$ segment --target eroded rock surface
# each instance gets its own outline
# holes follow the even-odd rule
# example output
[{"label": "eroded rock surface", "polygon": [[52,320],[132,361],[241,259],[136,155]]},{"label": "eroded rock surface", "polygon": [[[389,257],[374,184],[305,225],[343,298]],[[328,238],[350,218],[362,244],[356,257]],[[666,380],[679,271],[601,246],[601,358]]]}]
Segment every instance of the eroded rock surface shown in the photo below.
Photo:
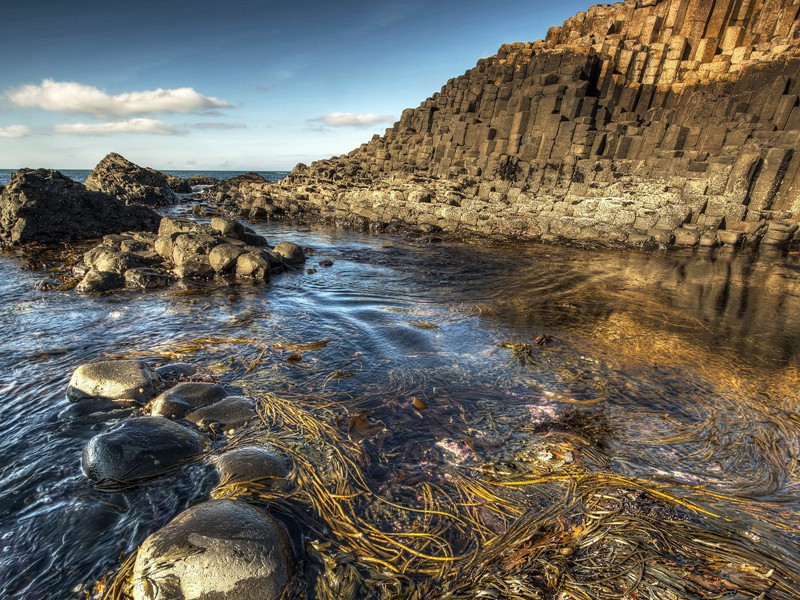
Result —
[{"label": "eroded rock surface", "polygon": [[153,169],[140,167],[116,153],[110,153],[101,160],[86,180],[85,184],[88,189],[104,192],[122,200],[127,204],[140,204],[150,206],[163,206],[177,203],[177,197],[170,187],[167,176]]},{"label": "eroded rock surface", "polygon": [[156,213],[144,207],[130,206],[107,194],[89,190],[81,184],[56,171],[43,169],[23,169],[13,174],[8,184],[0,194],[0,240],[12,244],[35,242],[50,243],[67,240],[86,239],[133,229],[154,232],[160,218]]}]

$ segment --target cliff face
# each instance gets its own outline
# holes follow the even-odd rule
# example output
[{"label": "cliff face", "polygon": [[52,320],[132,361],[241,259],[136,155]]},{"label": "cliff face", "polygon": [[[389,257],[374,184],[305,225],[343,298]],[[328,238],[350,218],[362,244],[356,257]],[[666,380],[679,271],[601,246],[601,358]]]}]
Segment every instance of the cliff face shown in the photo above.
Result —
[{"label": "cliff face", "polygon": [[276,204],[318,213],[326,218],[359,219],[377,223],[400,221],[429,230],[531,238],[561,238],[643,243],[649,240],[686,245],[753,243],[782,244],[793,238],[800,209],[800,102],[800,0],[629,0],[623,3],[596,6],[551,29],[543,41],[507,45],[415,108],[404,111],[398,124],[347,155],[298,167],[278,187],[242,190],[246,207],[271,212]]}]

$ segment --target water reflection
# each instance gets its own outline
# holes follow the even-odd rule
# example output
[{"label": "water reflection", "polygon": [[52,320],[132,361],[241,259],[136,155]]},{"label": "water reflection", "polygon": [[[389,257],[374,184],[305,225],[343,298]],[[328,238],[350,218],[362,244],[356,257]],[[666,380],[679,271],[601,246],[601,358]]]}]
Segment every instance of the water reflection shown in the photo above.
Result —
[{"label": "water reflection", "polygon": [[[80,589],[182,509],[208,493],[204,466],[130,494],[103,495],[79,474],[79,452],[87,439],[122,414],[83,416],[65,412],[64,388],[73,368],[102,356],[138,354],[157,360],[176,355],[180,343],[203,338],[252,340],[252,345],[210,342],[180,356],[198,362],[226,382],[244,383],[252,391],[327,390],[344,402],[356,398],[365,422],[338,424],[380,456],[391,454],[392,461],[375,460],[368,474],[379,486],[437,480],[443,466],[512,461],[531,451],[531,436],[563,441],[571,435],[583,439],[575,450],[590,469],[665,485],[673,493],[695,494],[698,486],[710,493],[693,501],[757,534],[788,562],[797,559],[797,462],[800,451],[797,343],[800,326],[797,257],[763,259],[745,254],[576,250],[570,248],[437,245],[324,229],[298,231],[281,225],[266,225],[258,230],[271,240],[288,239],[315,248],[313,275],[299,270],[276,277],[268,286],[212,291],[203,296],[183,295],[177,290],[86,299],[71,292],[37,292],[33,284],[46,273],[21,271],[18,257],[1,256],[0,365],[4,374],[0,415],[7,431],[0,442],[0,587],[6,597],[78,597]],[[529,361],[518,361],[502,342],[530,343],[542,333],[553,337],[553,344],[531,347]],[[290,366],[281,343],[329,342]],[[573,449],[536,446],[564,462]],[[412,396],[429,406],[423,413],[408,408]],[[380,423],[387,431],[373,438],[373,423]],[[330,268],[315,265],[323,258],[334,261]]]}]

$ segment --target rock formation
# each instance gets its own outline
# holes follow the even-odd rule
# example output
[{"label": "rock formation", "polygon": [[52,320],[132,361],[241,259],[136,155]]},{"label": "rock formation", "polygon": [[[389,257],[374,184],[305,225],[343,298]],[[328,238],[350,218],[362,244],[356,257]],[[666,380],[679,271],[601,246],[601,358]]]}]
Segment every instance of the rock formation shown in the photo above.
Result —
[{"label": "rock formation", "polygon": [[286,267],[303,261],[305,256],[302,248],[289,242],[280,242],[274,250],[269,247],[265,238],[235,221],[214,216],[209,223],[164,217],[160,222],[157,234],[148,232],[130,232],[105,236],[99,244],[84,253],[82,262],[73,267],[73,273],[83,279],[76,288],[79,293],[100,293],[122,288],[143,290],[161,288],[181,279],[203,280],[214,279],[226,284],[235,278],[261,282],[268,281],[272,274],[283,271]]},{"label": "rock formation", "polygon": [[224,192],[253,217],[278,215],[289,208],[331,220],[382,225],[399,221],[423,230],[523,238],[566,238],[610,242],[703,245],[750,243],[783,244],[792,239],[800,212],[800,157],[795,149],[800,141],[800,3],[794,0],[629,0],[614,5],[598,5],[549,30],[544,41],[508,44],[413,109],[406,110],[393,127],[347,155],[296,167],[278,186],[248,183]]},{"label": "rock formation", "polygon": [[36,170],[25,169],[15,172],[0,196],[0,241],[12,244],[34,242],[50,243],[59,241],[85,239],[132,229],[151,231],[157,227],[160,217],[148,208],[137,206],[126,206],[123,202],[104,193],[88,190],[81,184],[56,171],[42,169]]},{"label": "rock formation", "polygon": [[160,206],[173,204],[177,202],[177,198],[170,186],[167,176],[151,168],[142,168],[116,153],[110,153],[101,160],[86,180],[85,184],[88,189],[104,192],[125,201],[126,204],[139,204],[151,206]]}]

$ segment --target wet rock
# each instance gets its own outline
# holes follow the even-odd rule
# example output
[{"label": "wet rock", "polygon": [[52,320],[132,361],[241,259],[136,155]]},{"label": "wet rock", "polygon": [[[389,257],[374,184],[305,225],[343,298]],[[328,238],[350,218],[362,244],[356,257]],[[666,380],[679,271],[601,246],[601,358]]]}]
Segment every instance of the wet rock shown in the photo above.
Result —
[{"label": "wet rock", "polygon": [[107,292],[124,287],[124,279],[119,273],[100,271],[92,268],[86,273],[81,281],[75,288],[78,293],[85,294],[91,294]]},{"label": "wet rock", "polygon": [[236,267],[237,259],[244,251],[241,247],[231,244],[226,243],[217,246],[212,249],[209,254],[209,263],[216,273],[225,273],[233,271]]},{"label": "wet rock", "polygon": [[289,242],[281,242],[275,246],[274,251],[275,252],[280,255],[289,263],[300,263],[306,260],[304,251],[299,245]]},{"label": "wet rock", "polygon": [[275,447],[268,445],[262,446],[249,446],[228,451],[211,459],[219,474],[221,484],[238,482],[283,483],[289,472],[289,462]]},{"label": "wet rock", "polygon": [[167,236],[176,233],[198,233],[203,232],[203,228],[201,224],[188,219],[181,219],[169,217],[165,217],[160,220],[157,234],[160,236]]},{"label": "wet rock", "polygon": [[202,448],[201,439],[198,434],[168,419],[157,417],[140,417],[128,419],[92,438],[85,448],[82,457],[82,466],[88,478],[97,481],[120,481],[129,482],[144,477],[157,475],[200,452]]},{"label": "wet rock", "polygon": [[54,279],[50,278],[46,278],[37,282],[35,286],[36,290],[41,291],[52,291],[60,288],[62,284],[58,281]]},{"label": "wet rock", "polygon": [[264,281],[269,280],[271,270],[269,259],[261,252],[252,251],[241,254],[236,261],[236,276],[243,278],[254,279],[260,281]]},{"label": "wet rock", "polygon": [[168,274],[154,269],[146,268],[135,268],[126,270],[124,275],[125,281],[125,288],[145,290],[163,288],[169,286],[172,280]]},{"label": "wet rock", "polygon": [[256,416],[255,403],[252,399],[242,396],[229,396],[208,406],[201,407],[186,414],[185,419],[201,427],[207,428],[213,425],[218,427],[225,431],[241,427],[250,421]]},{"label": "wet rock", "polygon": [[198,367],[189,363],[172,363],[156,368],[155,370],[164,382],[176,382],[183,378],[188,378],[198,373]]},{"label": "wet rock", "polygon": [[57,171],[41,169],[37,170],[24,169],[14,173],[0,196],[0,240],[13,244],[34,242],[51,243],[59,241],[85,239],[133,228],[150,231],[155,229],[159,218],[156,213],[143,207],[128,207],[122,202],[106,194],[88,190],[81,184],[63,175]]},{"label": "wet rock", "polygon": [[241,236],[242,241],[244,241],[247,245],[259,247],[267,247],[268,243],[267,239],[263,236],[256,233],[252,230],[246,227],[244,232]]},{"label": "wet rock", "polygon": [[114,361],[103,361],[81,365],[73,373],[67,391],[68,398],[74,402],[81,401],[91,398],[97,398],[120,402],[132,402],[143,404],[155,396],[157,389],[162,383],[158,374],[142,361],[134,360],[116,360]]},{"label": "wet rock", "polygon": [[87,178],[85,184],[88,189],[103,192],[118,198],[128,204],[140,204],[152,206],[163,206],[177,203],[177,198],[169,186],[166,176],[150,168],[143,168],[129,161],[116,153],[111,153],[104,157]]},{"label": "wet rock", "polygon": [[213,247],[218,245],[218,240],[214,237],[205,233],[184,233],[175,237],[172,244],[172,260],[176,265],[180,265],[190,260],[202,259],[207,261],[208,255]]},{"label": "wet rock", "polygon": [[266,512],[240,501],[226,500],[214,500],[197,505],[182,513],[166,526],[148,537],[138,552],[133,572],[133,600],[187,599],[226,600],[278,600],[286,587],[293,565],[291,548],[284,527]]},{"label": "wet rock", "polygon": [[151,408],[151,414],[177,418],[182,418],[187,412],[213,404],[228,396],[224,388],[217,384],[201,382],[183,382],[164,392],[154,399]]}]

